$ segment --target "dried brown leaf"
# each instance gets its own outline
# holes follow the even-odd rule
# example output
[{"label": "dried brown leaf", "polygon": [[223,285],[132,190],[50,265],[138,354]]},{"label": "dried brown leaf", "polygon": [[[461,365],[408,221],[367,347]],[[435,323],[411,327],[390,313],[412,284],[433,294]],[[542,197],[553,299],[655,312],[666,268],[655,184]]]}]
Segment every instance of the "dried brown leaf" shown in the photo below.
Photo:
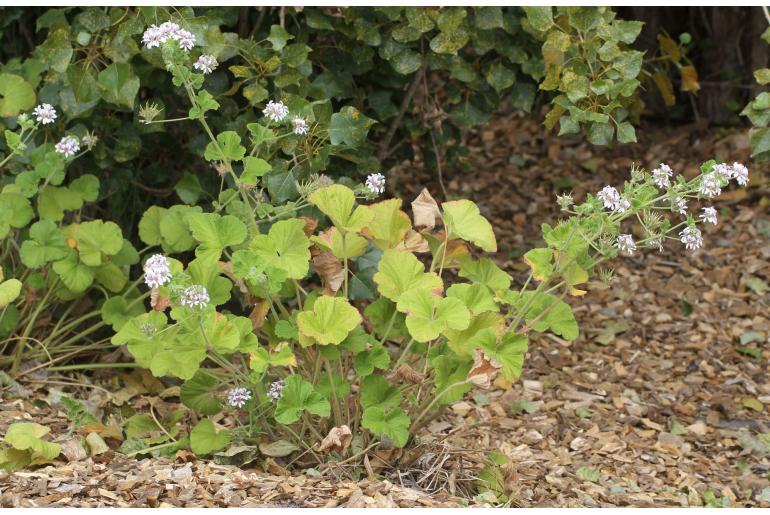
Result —
[{"label": "dried brown leaf", "polygon": [[468,374],[468,379],[475,385],[484,389],[491,389],[492,382],[501,368],[501,365],[489,357],[480,349],[475,350],[474,362],[472,367]]},{"label": "dried brown leaf", "polygon": [[343,455],[346,452],[352,441],[352,433],[350,429],[346,424],[341,426],[332,428],[320,444],[318,448],[318,452],[336,452]]},{"label": "dried brown leaf", "polygon": [[433,229],[436,224],[436,219],[442,217],[437,203],[425,187],[411,204],[413,212],[414,224],[415,227],[423,227],[429,229]]},{"label": "dried brown leaf", "polygon": [[344,280],[344,269],[342,264],[339,259],[334,256],[331,252],[321,252],[312,258],[313,265],[318,273],[323,279],[325,287],[324,294],[329,295],[334,295],[342,285]]}]

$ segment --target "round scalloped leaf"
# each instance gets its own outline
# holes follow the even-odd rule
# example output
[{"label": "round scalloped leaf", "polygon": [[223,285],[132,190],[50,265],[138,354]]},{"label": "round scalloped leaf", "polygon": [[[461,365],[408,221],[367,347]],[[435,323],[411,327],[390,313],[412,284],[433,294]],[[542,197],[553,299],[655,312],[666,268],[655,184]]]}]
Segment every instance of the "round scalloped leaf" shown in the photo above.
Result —
[{"label": "round scalloped leaf", "polygon": [[407,444],[409,436],[409,430],[410,420],[407,414],[400,408],[392,408],[386,412],[382,407],[377,406],[373,406],[365,409],[361,422],[362,426],[375,435],[380,436],[384,435],[391,439],[396,446],[400,448]]},{"label": "round scalloped leaf", "polygon": [[282,424],[290,424],[299,420],[303,411],[322,417],[328,417],[330,413],[330,403],[319,393],[314,391],[312,385],[301,377],[296,375],[288,376],[284,381],[284,386],[281,391],[281,397],[277,400],[274,418],[278,422]]},{"label": "round scalloped leaf", "polygon": [[285,270],[288,278],[295,279],[302,279],[307,275],[309,268],[309,262],[311,257],[309,247],[310,243],[304,231],[305,221],[298,219],[290,219],[277,222],[270,228],[267,235],[256,235],[250,244],[250,249],[258,256],[265,260],[265,265]]},{"label": "round scalloped leaf", "polygon": [[101,266],[105,258],[116,254],[120,251],[123,245],[123,240],[122,233],[118,225],[112,222],[104,222],[100,220],[93,220],[95,221],[84,222],[74,227],[74,234],[77,239],[77,246],[82,263],[89,266],[96,267]]},{"label": "round scalloped leaf", "polygon": [[466,241],[472,242],[487,252],[497,252],[497,246],[496,239],[491,225],[487,219],[481,215],[478,207],[474,202],[464,199],[463,200],[451,201],[442,204],[442,208],[444,212],[444,219],[448,230],[451,237],[458,237]]},{"label": "round scalloped leaf", "polygon": [[33,87],[22,77],[17,75],[4,73],[0,75],[0,117],[4,118],[15,117],[21,112],[32,108],[35,104],[36,97]]},{"label": "round scalloped leaf", "polygon": [[21,246],[20,251],[20,257],[23,264],[30,268],[38,268],[52,261],[56,261],[65,257],[68,252],[68,247],[64,236],[58,226],[53,222],[49,220],[41,220],[30,226],[30,239],[24,241]]},{"label": "round scalloped leaf", "polygon": [[320,188],[309,195],[308,200],[331,219],[332,223],[341,230],[358,232],[372,220],[373,212],[365,206],[355,206],[355,193],[349,188],[339,184],[336,184]]},{"label": "round scalloped leaf", "polygon": [[230,442],[230,432],[225,429],[217,431],[213,423],[210,419],[204,419],[199,421],[190,433],[190,445],[193,452],[197,455],[204,455],[221,450],[228,446]]},{"label": "round scalloped leaf", "polygon": [[378,266],[378,271],[373,278],[378,287],[379,292],[385,297],[396,302],[404,292],[413,289],[425,289],[440,293],[443,289],[443,283],[440,277],[434,273],[426,273],[423,264],[411,253],[391,249],[384,252]]},{"label": "round scalloped leaf", "polygon": [[301,335],[320,345],[340,344],[348,335],[362,320],[360,313],[344,298],[321,296],[314,301],[312,311],[303,311],[297,315],[297,325]]}]

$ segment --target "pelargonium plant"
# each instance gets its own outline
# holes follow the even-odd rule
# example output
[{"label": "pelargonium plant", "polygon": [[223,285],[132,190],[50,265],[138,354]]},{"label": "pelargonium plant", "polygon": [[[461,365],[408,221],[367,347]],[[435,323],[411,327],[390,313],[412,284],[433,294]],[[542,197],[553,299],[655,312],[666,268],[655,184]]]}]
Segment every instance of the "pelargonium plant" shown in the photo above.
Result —
[{"label": "pelargonium plant", "polygon": [[[635,168],[622,190],[609,185],[577,205],[570,195],[557,199],[567,217],[553,226],[543,225],[544,247],[530,250],[523,257],[532,269],[528,279],[514,289],[512,277],[480,253],[498,251],[492,225],[469,199],[437,203],[426,189],[412,202],[410,218],[399,199],[377,200],[385,192],[385,175],[371,172],[363,185],[342,184],[320,175],[294,185],[301,197],[280,209],[264,210],[264,170],[270,168],[276,140],[286,138],[323,138],[322,127],[314,127],[280,99],[271,100],[260,110],[264,120],[247,127],[253,138],[246,148],[236,130],[214,134],[205,122],[205,113],[218,107],[207,92],[191,58],[162,48],[176,84],[185,88],[192,106],[189,118],[202,123],[211,138],[204,155],[224,177],[212,213],[188,206],[149,209],[139,226],[143,242],[164,252],[146,261],[144,277],[152,300],[150,311],[125,321],[112,341],[126,347],[137,363],[156,375],[181,378],[181,401],[204,417],[230,410],[239,426],[218,430],[205,417],[191,433],[193,450],[203,454],[215,452],[234,441],[288,440],[318,461],[324,452],[359,453],[376,445],[401,447],[445,405],[459,399],[471,389],[510,384],[520,376],[532,333],[551,332],[569,341],[579,337],[579,328],[566,298],[586,294],[584,287],[603,262],[647,248],[661,249],[668,240],[676,240],[688,250],[698,250],[704,242],[698,224],[717,222],[713,206],[706,206],[699,217],[690,213],[688,202],[712,199],[733,180],[744,186],[749,174],[741,164],[703,163],[701,175],[689,181],[663,164],[650,173]],[[352,439],[349,447],[330,444],[343,432]],[[193,250],[195,257],[185,263],[169,256]]]}]

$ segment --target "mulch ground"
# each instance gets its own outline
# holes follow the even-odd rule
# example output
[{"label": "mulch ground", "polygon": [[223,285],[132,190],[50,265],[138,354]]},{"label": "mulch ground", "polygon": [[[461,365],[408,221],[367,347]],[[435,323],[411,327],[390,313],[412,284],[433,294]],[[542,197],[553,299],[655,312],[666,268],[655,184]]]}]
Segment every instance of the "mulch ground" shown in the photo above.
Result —
[{"label": "mulch ground", "polygon": [[[556,193],[571,191],[577,200],[607,184],[621,186],[633,163],[649,169],[664,161],[676,171],[695,175],[699,164],[706,159],[747,162],[753,173],[748,191],[731,189],[717,204],[721,224],[704,232],[705,248],[692,254],[670,242],[662,253],[644,251],[615,262],[615,280],[608,286],[592,282],[587,295],[573,301],[582,336],[572,343],[549,335],[532,340],[522,379],[507,390],[479,391],[451,407],[421,434],[416,448],[370,456],[371,478],[356,482],[313,471],[288,475],[278,462],[268,472],[211,464],[183,452],[176,460],[159,459],[131,460],[112,452],[29,471],[0,475],[1,506],[321,506],[374,507],[453,506],[483,503],[468,498],[475,478],[491,451],[501,451],[512,463],[504,468],[504,486],[515,506],[695,506],[699,505],[770,506],[770,379],[768,375],[770,324],[770,222],[767,168],[750,162],[746,134],[689,127],[638,131],[640,144],[601,150],[581,142],[548,138],[533,119],[511,114],[469,139],[469,170],[444,175],[448,196],[472,198],[492,221],[499,239],[498,261],[520,281],[526,274],[519,256],[539,241],[539,226],[560,216],[554,201]],[[15,419],[28,418],[67,433],[69,424],[62,414],[31,398],[11,400],[13,392],[5,391],[0,409],[0,431]],[[413,198],[426,184],[440,201],[442,191],[434,176],[421,172],[419,164],[404,163],[389,173],[391,186],[403,198]],[[102,398],[105,393],[91,388],[91,397]]]}]

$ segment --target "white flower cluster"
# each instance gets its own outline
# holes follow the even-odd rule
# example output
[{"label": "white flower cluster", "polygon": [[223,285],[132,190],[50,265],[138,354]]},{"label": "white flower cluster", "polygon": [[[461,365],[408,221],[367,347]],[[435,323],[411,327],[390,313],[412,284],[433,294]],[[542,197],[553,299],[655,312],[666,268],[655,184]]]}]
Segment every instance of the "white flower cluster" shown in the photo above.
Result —
[{"label": "white flower cluster", "polygon": [[[262,111],[263,115],[273,122],[281,122],[291,115],[287,105],[286,106],[283,102],[270,100]],[[309,126],[307,122],[304,118],[298,116],[294,116],[290,119],[292,126],[292,132],[297,135],[306,135],[309,131]]]},{"label": "white flower cluster", "polygon": [[709,223],[715,225],[718,223],[717,216],[717,210],[713,207],[705,207],[702,214],[700,215],[700,219],[705,223]]},{"label": "white flower cluster", "polygon": [[62,154],[66,158],[74,155],[80,150],[80,146],[79,142],[77,138],[73,136],[64,136],[55,146],[55,152]]},{"label": "white flower cluster", "polygon": [[289,114],[289,109],[284,103],[280,101],[276,102],[271,99],[266,106],[262,111],[264,115],[272,121],[279,122],[285,119]]},{"label": "white flower cluster", "polygon": [[631,206],[630,201],[621,195],[616,188],[609,186],[605,186],[601,191],[597,193],[597,197],[603,202],[604,207],[618,213],[622,213],[628,210]]},{"label": "white flower cluster", "polygon": [[747,186],[749,179],[749,172],[746,166],[735,161],[731,166],[725,163],[716,164],[711,171],[724,179],[724,180],[728,181],[731,179],[735,179],[736,183],[741,186]]},{"label": "white flower cluster", "polygon": [[267,396],[270,401],[273,402],[279,399],[281,395],[282,390],[284,386],[284,381],[276,381],[270,384],[270,388],[267,393]]},{"label": "white flower cluster", "polygon": [[211,300],[205,287],[201,285],[194,285],[186,288],[181,295],[180,303],[184,306],[191,308],[205,308]]},{"label": "white flower cluster", "polygon": [[673,173],[672,169],[665,163],[661,163],[659,167],[655,169],[651,172],[654,182],[658,188],[665,189],[669,188],[671,186],[670,179],[672,177]]},{"label": "white flower cluster", "polygon": [[693,226],[686,226],[679,234],[680,240],[685,246],[688,250],[697,250],[703,245],[703,241],[701,231],[697,227]]},{"label": "white flower cluster", "polygon": [[628,234],[620,234],[617,238],[615,245],[620,251],[632,256],[635,251],[636,251],[637,247],[633,239],[632,235]]},{"label": "white flower cluster", "polygon": [[228,393],[228,404],[235,408],[242,408],[252,397],[251,393],[248,389],[240,387],[232,388]]},{"label": "white flower cluster", "polygon": [[36,121],[44,125],[49,124],[54,122],[57,117],[57,113],[53,106],[47,103],[44,103],[39,105],[34,108],[33,113],[36,117]]},{"label": "white flower cluster", "polygon": [[384,193],[385,189],[386,179],[384,175],[380,173],[373,173],[368,175],[365,182],[365,186],[371,193],[379,195]]},{"label": "white flower cluster", "polygon": [[183,50],[188,51],[194,47],[196,37],[190,32],[183,29],[177,24],[173,22],[167,21],[158,26],[152,25],[146,29],[142,37],[142,41],[147,49],[155,48],[169,40],[175,40]]},{"label": "white flower cluster", "polygon": [[204,55],[206,54],[200,56],[196,62],[193,65],[194,68],[200,71],[205,75],[212,73],[218,66],[218,62],[215,56],[211,55]]},{"label": "white flower cluster", "polygon": [[144,265],[144,280],[147,286],[154,289],[166,284],[170,281],[172,276],[168,259],[164,256],[160,254],[156,254],[147,259]]},{"label": "white flower cluster", "polygon": [[299,135],[305,135],[309,132],[309,127],[305,119],[296,116],[292,118],[293,133]]}]

